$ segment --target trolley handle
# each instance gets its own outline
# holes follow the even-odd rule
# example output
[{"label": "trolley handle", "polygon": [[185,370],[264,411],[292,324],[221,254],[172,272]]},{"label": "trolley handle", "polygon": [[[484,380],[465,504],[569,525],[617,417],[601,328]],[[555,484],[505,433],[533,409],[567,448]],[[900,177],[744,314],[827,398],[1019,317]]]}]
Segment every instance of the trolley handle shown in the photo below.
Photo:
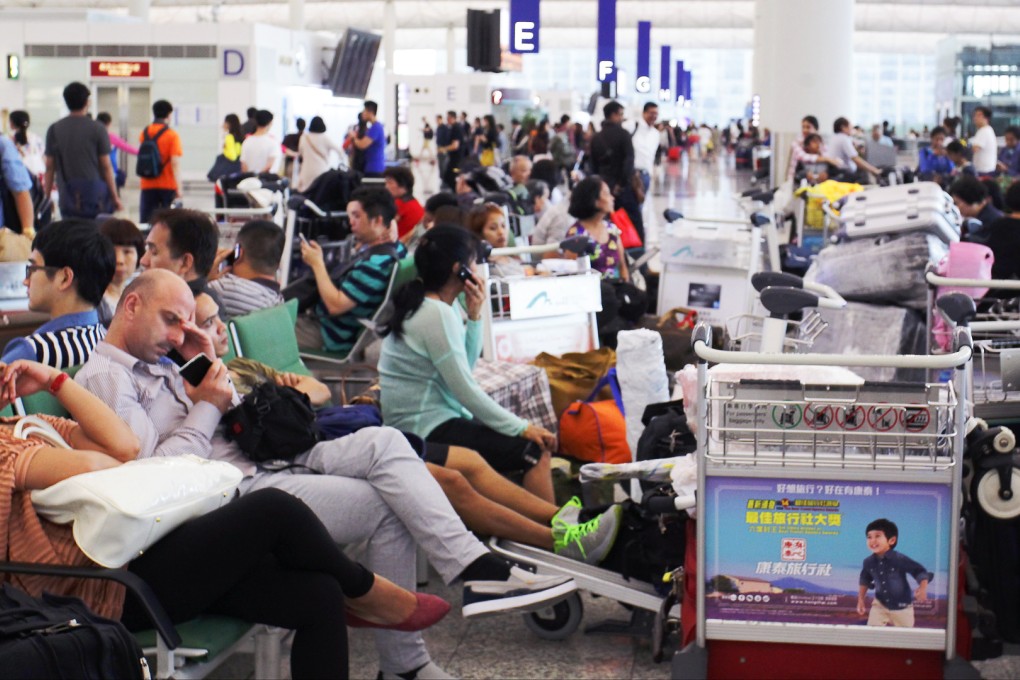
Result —
[{"label": "trolley handle", "polygon": [[840,216],[834,210],[830,201],[826,200],[821,203],[821,208],[824,214],[829,217],[836,221],[840,221]]},{"label": "trolley handle", "polygon": [[776,271],[759,272],[752,275],[751,282],[753,287],[760,293],[768,287],[781,288],[801,289],[818,294],[817,306],[830,309],[841,309],[846,307],[847,301],[834,289],[827,285],[816,282],[809,282],[795,275]]},{"label": "trolley handle", "polygon": [[798,354],[787,354],[720,350],[710,347],[711,331],[703,321],[698,324],[692,337],[693,350],[702,362],[742,364],[797,365],[871,367],[889,367],[893,368],[939,370],[960,367],[970,360],[972,353],[972,344],[969,329],[961,327],[955,330],[956,352],[939,355],[839,355],[812,353]]},{"label": "trolley handle", "polygon": [[518,246],[513,247],[495,248],[491,250],[490,256],[514,256],[522,254],[541,254],[560,251],[571,252],[579,256],[593,254],[597,245],[589,236],[581,235],[564,239],[563,241],[540,245]]},{"label": "trolley handle", "polygon": [[1009,290],[1020,290],[1020,280],[988,279],[969,279],[944,277],[939,275],[932,271],[928,271],[925,275],[925,280],[929,285],[938,287],[945,286],[952,286],[986,288]]}]

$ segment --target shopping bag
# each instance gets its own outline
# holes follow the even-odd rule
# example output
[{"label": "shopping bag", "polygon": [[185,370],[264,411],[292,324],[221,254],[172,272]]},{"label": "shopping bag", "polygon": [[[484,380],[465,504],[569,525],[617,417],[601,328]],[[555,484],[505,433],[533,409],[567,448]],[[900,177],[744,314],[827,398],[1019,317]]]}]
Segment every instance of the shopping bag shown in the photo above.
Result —
[{"label": "shopping bag", "polygon": [[621,234],[621,243],[625,249],[642,247],[642,242],[632,221],[624,208],[619,208],[610,215],[610,220],[619,230]]}]

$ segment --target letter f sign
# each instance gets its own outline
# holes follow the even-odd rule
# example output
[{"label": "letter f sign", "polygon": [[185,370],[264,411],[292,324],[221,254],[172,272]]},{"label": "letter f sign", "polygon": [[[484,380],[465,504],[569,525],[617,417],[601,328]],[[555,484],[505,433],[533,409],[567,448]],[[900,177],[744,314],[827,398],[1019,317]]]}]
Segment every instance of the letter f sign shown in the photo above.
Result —
[{"label": "letter f sign", "polygon": [[613,73],[614,67],[614,62],[609,60],[599,61],[598,68],[599,81],[605,81],[607,77]]}]

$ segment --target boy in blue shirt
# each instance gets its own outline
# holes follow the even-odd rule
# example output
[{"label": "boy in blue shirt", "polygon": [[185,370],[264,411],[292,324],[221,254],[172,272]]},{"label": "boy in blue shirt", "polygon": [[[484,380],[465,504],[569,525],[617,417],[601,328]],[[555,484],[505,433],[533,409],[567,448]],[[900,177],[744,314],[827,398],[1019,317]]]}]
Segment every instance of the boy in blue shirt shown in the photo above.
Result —
[{"label": "boy in blue shirt", "polygon": [[[898,539],[898,529],[895,523],[885,518],[872,521],[866,528],[867,545],[873,554],[864,560],[859,580],[858,614],[864,615],[866,608],[865,595],[870,588],[876,589],[868,619],[868,626],[914,627],[913,600],[925,601],[927,597],[927,587],[934,575],[920,564],[895,550]],[[919,585],[912,593],[906,577],[909,573]]]}]

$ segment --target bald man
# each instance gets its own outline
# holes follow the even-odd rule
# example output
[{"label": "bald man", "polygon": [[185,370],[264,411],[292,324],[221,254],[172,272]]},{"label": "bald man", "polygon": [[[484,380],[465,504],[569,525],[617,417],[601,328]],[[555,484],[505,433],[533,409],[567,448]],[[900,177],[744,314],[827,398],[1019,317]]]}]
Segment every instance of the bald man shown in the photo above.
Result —
[{"label": "bald man", "polygon": [[[416,541],[446,581],[463,580],[465,616],[511,610],[557,601],[577,589],[570,578],[539,576],[510,565],[492,554],[468,531],[405,437],[393,428],[365,428],[349,436],[321,443],[292,460],[298,467],[279,472],[251,462],[236,444],[223,436],[219,419],[238,399],[222,362],[217,358],[212,339],[194,323],[196,303],[186,282],[167,270],[147,270],[125,289],[104,342],[100,343],[75,379],[114,409],[143,442],[138,458],[189,454],[231,462],[246,475],[239,489],[243,495],[264,488],[279,488],[303,500],[314,511],[338,544],[367,543],[367,565],[371,570],[413,591],[415,585]],[[375,633],[383,677],[446,678],[447,674],[430,659],[421,634],[381,630]],[[187,360],[202,352],[215,361],[197,388],[182,380],[176,365],[164,359],[173,348]]]}]

